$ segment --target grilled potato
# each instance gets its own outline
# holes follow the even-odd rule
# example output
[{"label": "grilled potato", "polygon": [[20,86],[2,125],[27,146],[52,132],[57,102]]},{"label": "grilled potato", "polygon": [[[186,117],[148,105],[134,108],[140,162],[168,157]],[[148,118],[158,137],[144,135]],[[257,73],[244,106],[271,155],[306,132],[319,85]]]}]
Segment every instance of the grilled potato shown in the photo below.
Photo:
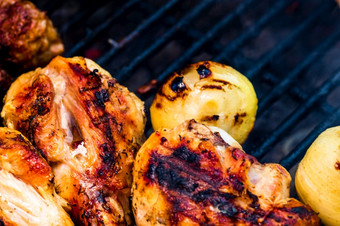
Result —
[{"label": "grilled potato", "polygon": [[296,173],[295,182],[297,192],[301,200],[305,203],[311,206],[314,211],[319,213],[319,216],[325,225],[340,225],[340,147],[340,126],[328,129],[319,135],[319,136],[310,147],[299,165]]},{"label": "grilled potato", "polygon": [[161,128],[171,128],[188,119],[192,119],[210,126],[215,126],[223,129],[226,131],[241,144],[245,141],[254,124],[257,107],[257,98],[253,86],[247,78],[231,67],[222,64],[209,61],[205,61],[190,65],[178,73],[173,73],[162,86],[159,90],[154,100],[150,110],[152,124],[155,131]]}]

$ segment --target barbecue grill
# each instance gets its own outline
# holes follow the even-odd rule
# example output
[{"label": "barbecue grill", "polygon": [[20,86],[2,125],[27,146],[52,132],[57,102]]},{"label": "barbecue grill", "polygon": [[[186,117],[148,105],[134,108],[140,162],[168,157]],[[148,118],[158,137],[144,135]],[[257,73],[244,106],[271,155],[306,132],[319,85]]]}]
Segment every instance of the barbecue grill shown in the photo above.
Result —
[{"label": "barbecue grill", "polygon": [[[93,59],[143,100],[148,110],[153,99],[157,86],[153,80],[157,80],[158,86],[171,72],[179,70],[189,63],[205,60],[211,60],[230,65],[248,77],[254,85],[259,101],[259,107],[255,126],[244,146],[245,151],[258,158],[260,162],[276,162],[282,164],[294,177],[297,164],[315,138],[325,129],[340,124],[340,10],[333,0],[290,1],[286,0],[269,1],[241,0],[218,1],[210,0],[192,1],[166,0],[118,0],[114,1],[102,0],[91,1],[61,0],[57,1],[35,0],[36,7],[45,10],[58,29],[64,42],[66,51],[64,55],[68,57],[79,55]],[[147,135],[152,132],[150,118],[148,118]],[[148,88],[148,92],[137,92]],[[295,196],[294,189],[291,195]]]}]

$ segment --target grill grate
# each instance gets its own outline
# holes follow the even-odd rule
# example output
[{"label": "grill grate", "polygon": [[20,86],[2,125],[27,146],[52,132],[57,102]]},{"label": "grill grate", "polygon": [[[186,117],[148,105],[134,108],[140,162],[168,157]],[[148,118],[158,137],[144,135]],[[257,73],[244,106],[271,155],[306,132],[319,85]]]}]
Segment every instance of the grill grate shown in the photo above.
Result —
[{"label": "grill grate", "polygon": [[[262,162],[279,162],[289,169],[295,175],[296,166],[313,140],[326,128],[340,123],[340,106],[339,102],[340,92],[340,60],[340,13],[334,1],[305,0],[277,1],[234,0],[230,1],[198,0],[191,1],[165,0],[158,1],[154,0],[107,1],[103,0],[89,1],[64,0],[53,2],[46,0],[36,0],[35,3],[41,8],[46,10],[60,31],[66,46],[65,56],[81,55],[92,58],[105,68],[132,91],[154,79],[162,82],[171,72],[181,69],[184,65],[201,60],[214,60],[233,66],[252,80],[259,99],[259,106],[257,119],[254,129],[245,145],[245,150],[257,157]],[[145,101],[147,110],[153,98],[152,92],[147,95],[139,95]],[[148,120],[147,133],[151,133],[150,119]]]}]

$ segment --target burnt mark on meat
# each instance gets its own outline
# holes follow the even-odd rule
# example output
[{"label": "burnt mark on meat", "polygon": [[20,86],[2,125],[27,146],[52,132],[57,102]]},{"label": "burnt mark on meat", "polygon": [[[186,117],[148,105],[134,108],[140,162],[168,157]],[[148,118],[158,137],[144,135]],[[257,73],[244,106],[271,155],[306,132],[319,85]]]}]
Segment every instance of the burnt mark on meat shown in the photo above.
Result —
[{"label": "burnt mark on meat", "polygon": [[105,102],[109,101],[109,94],[107,89],[102,89],[99,91],[95,92],[95,96],[97,101],[96,102],[97,105],[103,108],[105,107]]},{"label": "burnt mark on meat", "polygon": [[117,80],[113,78],[109,80],[108,81],[107,83],[109,88],[113,87],[116,83],[117,85]]},{"label": "burnt mark on meat", "polygon": [[100,71],[98,69],[94,69],[91,73],[90,71],[90,75],[95,76],[99,76],[97,73]]},{"label": "burnt mark on meat", "polygon": [[79,83],[76,85],[80,86],[79,91],[82,92],[93,90],[102,86],[101,77],[98,73],[98,71],[96,68],[94,71],[90,71],[87,67],[84,67],[78,63],[74,64],[69,62],[68,64],[70,68],[74,73],[75,76]]},{"label": "burnt mark on meat", "polygon": [[259,201],[258,197],[254,194],[252,193],[247,189],[247,194],[252,201],[252,202],[249,206],[255,209],[259,209],[260,208]]},{"label": "burnt mark on meat", "polygon": [[100,146],[101,151],[100,156],[102,159],[102,164],[97,170],[97,176],[102,178],[107,177],[109,177],[116,173],[118,169],[117,169],[116,165],[117,159],[116,161],[115,151],[114,147],[113,147],[107,143],[105,143],[101,145]]},{"label": "burnt mark on meat", "polygon": [[243,192],[244,188],[244,184],[241,179],[241,178],[237,177],[239,176],[235,174],[230,174],[228,180],[230,183],[233,189],[240,194]]},{"label": "burnt mark on meat", "polygon": [[186,147],[187,146],[182,145],[181,146],[177,148],[173,151],[172,156],[173,156],[185,161],[190,164],[193,164],[198,167],[199,165],[200,159],[200,155],[193,152]]},{"label": "burnt mark on meat", "polygon": [[155,103],[157,104],[155,105],[157,109],[162,109],[162,104],[158,102],[159,103]]},{"label": "burnt mark on meat", "polygon": [[301,207],[291,207],[293,208],[289,209],[289,212],[291,212],[298,215],[301,218],[311,217],[311,216],[313,213],[305,207],[303,206],[299,206]]},{"label": "burnt mark on meat", "polygon": [[165,143],[167,140],[165,137],[161,137],[161,144]]},{"label": "burnt mark on meat", "polygon": [[174,78],[170,85],[171,90],[177,93],[183,92],[186,88],[186,87],[183,81],[183,77],[180,76],[176,77],[175,76],[175,80]]},{"label": "burnt mark on meat", "polygon": [[209,116],[205,116],[201,118],[201,121],[207,121],[205,122],[213,121],[217,121],[219,119],[219,115],[213,115]]},{"label": "burnt mark on meat", "polygon": [[243,118],[246,117],[247,114],[244,112],[242,113],[237,113],[234,117],[234,125],[238,124],[242,124],[243,122]]},{"label": "burnt mark on meat", "polygon": [[[175,223],[179,221],[178,215],[182,215],[185,216],[196,222],[203,222],[197,219],[197,212],[193,211],[199,209],[199,214],[204,218],[204,208],[208,208],[211,206],[218,210],[217,213],[219,217],[225,217],[230,220],[235,220],[247,214],[250,222],[256,223],[257,219],[263,216],[263,215],[256,213],[252,210],[246,210],[245,212],[241,212],[242,208],[235,204],[236,195],[232,193],[221,191],[218,188],[231,182],[227,181],[220,177],[216,180],[210,173],[201,169],[193,169],[187,161],[188,159],[187,155],[174,158],[172,155],[168,156],[162,156],[155,151],[151,154],[145,178],[148,183],[157,183],[163,191],[172,206],[171,211],[171,222]],[[242,183],[234,176],[231,183],[241,187],[243,187],[237,183]],[[210,223],[208,218],[206,223]],[[252,196],[254,200],[256,199]]]},{"label": "burnt mark on meat", "polygon": [[211,65],[207,62],[205,62],[199,66],[196,70],[199,75],[200,79],[203,79],[211,76],[212,74],[211,70],[210,70],[207,68]]}]

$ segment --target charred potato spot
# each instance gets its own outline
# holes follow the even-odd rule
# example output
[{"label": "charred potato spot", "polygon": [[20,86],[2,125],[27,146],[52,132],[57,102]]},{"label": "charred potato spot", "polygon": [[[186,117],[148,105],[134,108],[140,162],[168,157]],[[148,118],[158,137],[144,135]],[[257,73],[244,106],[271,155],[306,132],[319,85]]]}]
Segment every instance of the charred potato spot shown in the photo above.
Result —
[{"label": "charred potato spot", "polygon": [[217,121],[219,119],[219,115],[213,115],[211,116],[205,116],[201,118],[202,123],[203,122],[208,121]]},{"label": "charred potato spot", "polygon": [[200,79],[203,79],[208,77],[212,75],[212,74],[211,70],[208,69],[210,65],[209,64],[207,61],[205,62],[198,67],[197,70],[196,70],[200,77]]},{"label": "charred potato spot", "polygon": [[183,77],[175,77],[175,78],[172,82],[170,86],[171,90],[177,93],[179,93],[186,89],[186,87],[184,83],[183,82]]},{"label": "charred potato spot", "polygon": [[[165,82],[159,90],[151,106],[150,110],[152,125],[155,130],[162,128],[172,128],[185,120],[194,119],[207,125],[211,125],[219,127],[225,130],[240,143],[244,142],[253,127],[257,108],[257,99],[256,94],[252,85],[247,78],[232,68],[222,64],[208,61],[205,61],[190,65],[182,70],[180,73],[173,73]],[[216,115],[220,117],[210,117],[206,117]]]}]

